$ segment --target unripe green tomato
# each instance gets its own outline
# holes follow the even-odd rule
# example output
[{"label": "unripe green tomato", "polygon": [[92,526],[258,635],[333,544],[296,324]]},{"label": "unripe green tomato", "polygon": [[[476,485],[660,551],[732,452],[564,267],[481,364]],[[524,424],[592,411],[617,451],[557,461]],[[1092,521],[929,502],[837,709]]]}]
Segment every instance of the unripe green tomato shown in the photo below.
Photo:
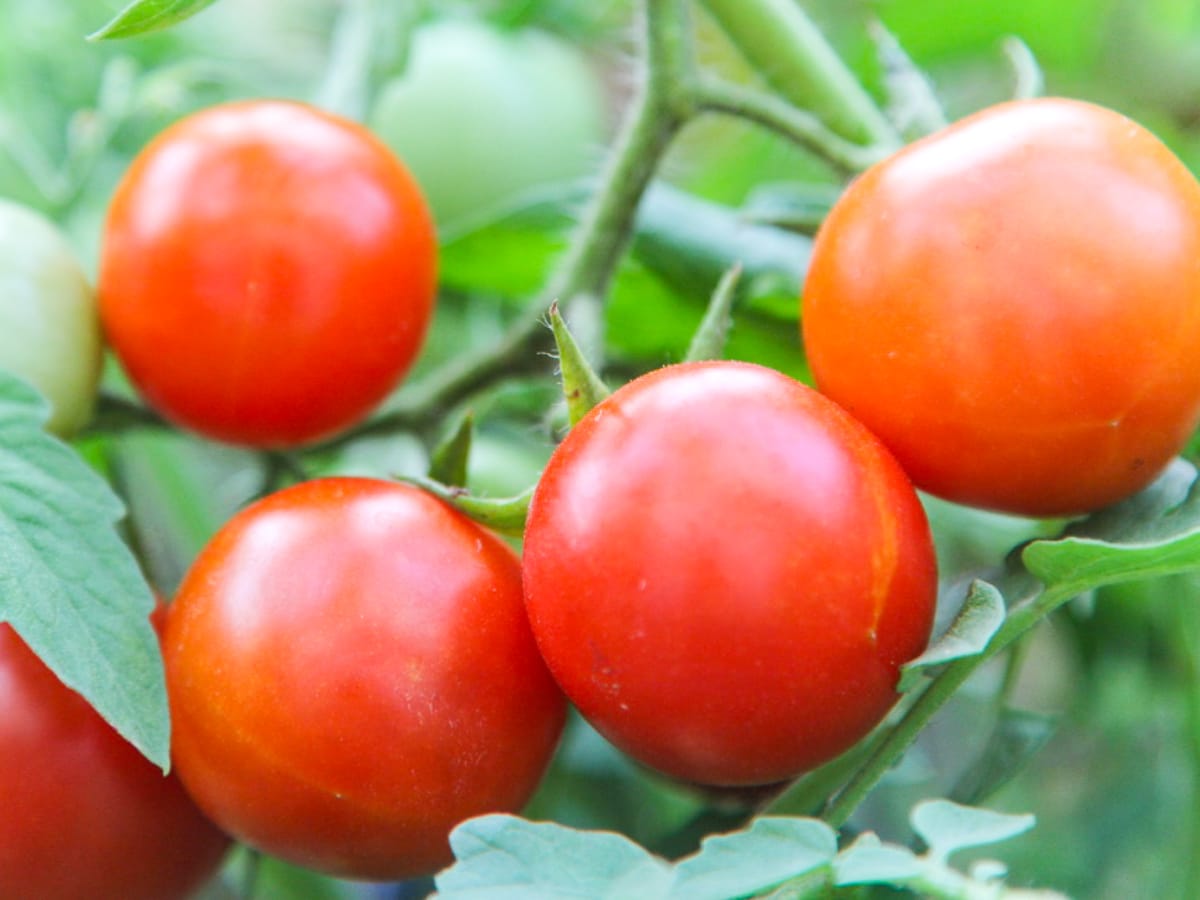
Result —
[{"label": "unripe green tomato", "polygon": [[531,187],[585,175],[599,157],[604,133],[603,99],[598,78],[585,59],[573,47],[546,33],[531,30],[503,33],[484,23],[467,20],[444,20],[424,26],[414,34],[406,73],[384,86],[376,101],[368,124],[401,157],[420,183],[439,226],[489,210]]},{"label": "unripe green tomato", "polygon": [[67,437],[84,425],[91,416],[101,367],[102,343],[93,290],[67,241],[57,227],[37,212],[0,198],[0,367],[28,380],[50,401],[52,412],[47,428],[57,434]]}]

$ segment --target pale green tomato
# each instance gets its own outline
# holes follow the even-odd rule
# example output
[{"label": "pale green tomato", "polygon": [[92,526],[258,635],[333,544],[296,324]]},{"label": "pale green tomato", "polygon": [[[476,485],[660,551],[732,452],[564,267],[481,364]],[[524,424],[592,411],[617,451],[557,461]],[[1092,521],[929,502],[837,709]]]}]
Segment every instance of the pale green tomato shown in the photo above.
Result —
[{"label": "pale green tomato", "polygon": [[404,75],[383,86],[368,123],[410,168],[425,193],[439,226],[488,212],[533,186],[582,176],[592,171],[601,155],[605,130],[604,101],[598,77],[584,57],[571,45],[540,31],[500,32],[483,23],[469,20],[443,20],[421,27],[413,37],[409,62]]},{"label": "pale green tomato", "polygon": [[47,428],[60,436],[69,436],[90,420],[102,361],[102,342],[94,293],[69,244],[56,226],[38,212],[0,198],[0,367],[28,380],[50,401],[52,412]]}]

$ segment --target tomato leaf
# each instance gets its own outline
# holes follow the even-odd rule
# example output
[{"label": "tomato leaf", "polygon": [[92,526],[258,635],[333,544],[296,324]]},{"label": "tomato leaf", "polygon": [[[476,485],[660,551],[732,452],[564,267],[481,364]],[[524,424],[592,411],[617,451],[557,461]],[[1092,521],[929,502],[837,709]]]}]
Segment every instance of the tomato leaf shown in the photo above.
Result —
[{"label": "tomato leaf", "polygon": [[626,838],[611,832],[585,832],[549,823],[534,823],[513,816],[496,814],[468,820],[451,831],[450,844],[458,862],[435,878],[439,900],[558,900],[564,896],[606,898],[613,900],[657,900],[666,896],[672,872],[669,865]]},{"label": "tomato leaf", "polygon": [[932,644],[922,655],[903,666],[899,689],[902,693],[912,689],[921,679],[927,669],[958,659],[976,655],[982,651],[1002,624],[1006,614],[1004,599],[997,587],[977,579],[971,586],[961,609],[945,633]]},{"label": "tomato leaf", "polygon": [[741,215],[747,222],[794,230],[815,231],[828,215],[842,191],[839,186],[788,181],[761,184],[751,191],[741,209]]},{"label": "tomato leaf", "polygon": [[749,896],[777,897],[824,896],[832,884],[909,886],[923,895],[944,898],[983,897],[1061,900],[1059,893],[1006,888],[996,880],[1004,874],[1003,866],[993,863],[974,866],[970,876],[949,867],[944,858],[954,850],[997,842],[1024,832],[1033,824],[1033,816],[1007,815],[936,800],[919,803],[912,812],[913,824],[932,847],[921,856],[906,847],[882,842],[874,833],[865,833],[839,853],[836,833],[828,824],[813,818],[761,817],[744,830],[707,838],[698,852],[671,865],[618,833],[578,830],[550,823],[535,823],[510,815],[487,815],[463,822],[449,838],[457,863],[435,876],[438,900],[558,900],[563,897],[600,898],[604,900],[720,900]]},{"label": "tomato leaf", "polygon": [[1025,548],[1022,558],[1026,568],[1046,585],[1064,593],[1077,593],[1106,584],[1180,573],[1200,568],[1200,487],[1195,468],[1178,459],[1153,485],[1128,500],[1093,515],[1071,529],[1060,539],[1035,541]]},{"label": "tomato leaf", "polygon": [[869,832],[861,835],[848,847],[839,854],[835,864],[837,885],[842,886],[904,882],[918,877],[922,870],[922,863],[910,849],[881,842],[875,834]]},{"label": "tomato leaf", "polygon": [[747,829],[729,834],[710,837],[703,841],[700,851],[678,863],[669,897],[675,900],[720,900],[724,898],[750,896],[792,879],[830,865],[837,852],[837,835],[831,827],[816,819],[762,817],[755,820]]},{"label": "tomato leaf", "polygon": [[1054,733],[1058,721],[1055,717],[1036,712],[1005,707],[1000,713],[988,742],[981,755],[960,777],[951,793],[952,800],[967,804],[976,804],[985,800],[1022,770],[1027,762],[1047,743]]},{"label": "tomato leaf", "polygon": [[[743,270],[747,307],[757,309],[755,297],[781,295],[788,298],[782,316],[794,322],[798,313],[798,297],[811,252],[810,239],[749,220],[734,209],[699,199],[667,185],[655,185],[647,194],[639,210],[632,248],[635,258],[684,296],[707,297],[729,268],[739,263]],[[762,308],[765,313],[779,308],[772,304]]]},{"label": "tomato leaf", "polygon": [[112,19],[100,29],[88,36],[88,40],[99,40],[131,37],[168,28],[194,15],[212,4],[216,0],[133,0]]},{"label": "tomato leaf", "polygon": [[1023,833],[1033,827],[1036,818],[1028,814],[1017,815],[1001,813],[986,809],[965,806],[946,800],[939,799],[919,802],[909,815],[912,827],[929,848],[931,858],[944,861],[950,854],[958,850],[1000,842]]},{"label": "tomato leaf", "polygon": [[106,484],[70,447],[41,430],[50,410],[34,389],[14,376],[0,372],[0,620],[8,622],[66,685],[82,694],[112,726],[157,765],[168,768],[169,723],[162,662],[157,639],[148,619],[155,600],[133,557],[112,526],[125,514],[122,505]]}]

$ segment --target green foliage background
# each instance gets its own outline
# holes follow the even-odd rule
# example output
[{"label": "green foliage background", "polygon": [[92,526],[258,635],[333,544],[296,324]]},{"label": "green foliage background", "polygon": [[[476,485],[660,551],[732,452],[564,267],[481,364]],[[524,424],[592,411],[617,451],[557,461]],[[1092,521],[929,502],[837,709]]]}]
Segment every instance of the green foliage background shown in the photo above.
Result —
[{"label": "green foliage background", "polygon": [[[1038,827],[1003,847],[1012,883],[1053,887],[1083,898],[1180,897],[1200,862],[1200,588],[1195,576],[1173,575],[1093,590],[1066,605],[1023,646],[1023,664],[1004,710],[995,708],[1004,665],[984,666],[950,704],[853,820],[897,841],[909,839],[908,811],[915,801],[970,786],[995,809],[1037,814]],[[629,9],[622,0],[481,0],[475,3],[395,3],[365,57],[335,53],[332,35],[355,4],[321,0],[225,0],[173,30],[126,41],[90,44],[83,39],[117,12],[115,0],[46,3],[0,0],[0,194],[45,211],[63,225],[93,273],[106,202],[123,168],[149,137],[185,112],[233,97],[278,96],[363,103],[404,65],[404,31],[412,19],[452,8],[488,16],[501,27],[541,26],[582,46],[603,79],[612,123],[629,93]],[[738,258],[748,266],[728,355],[767,363],[802,378],[807,374],[796,336],[797,295],[813,223],[837,192],[837,174],[782,141],[749,126],[712,119],[690,129],[668,158],[664,179],[643,205],[632,249],[621,267],[605,317],[609,382],[681,357],[721,271]],[[1044,69],[1047,92],[1091,99],[1128,113],[1165,139],[1194,171],[1200,171],[1200,4],[1182,0],[808,0],[804,5],[869,87],[879,90],[882,76],[864,23],[880,17],[929,76],[953,118],[1011,95],[1015,76],[1001,41],[1019,36]],[[86,457],[116,485],[130,506],[127,535],[156,585],[169,592],[207,536],[272,475],[261,457],[174,434],[131,432],[82,439]],[[577,213],[586,187],[558,184],[443,233],[442,290],[437,321],[414,381],[448,359],[486,347],[541,284]],[[705,830],[734,826],[745,817],[745,797],[701,793],[654,777],[620,756],[584,724],[575,722],[530,816],[623,832],[660,853],[685,852]],[[473,490],[498,497],[531,485],[554,442],[553,384],[518,378],[472,402],[479,427],[469,475]],[[962,577],[1049,526],[929,502],[947,579]],[[391,437],[359,443],[311,461],[314,469],[384,475],[423,473],[427,452],[417,438]],[[343,885],[268,862],[259,876],[263,897],[404,897],[400,890]],[[1015,756],[1040,747],[1017,777],[1000,786],[970,763],[995,726]],[[700,21],[704,61],[734,78],[751,79],[748,69],[709,23]],[[246,862],[238,856],[210,897],[228,896]],[[107,388],[123,391],[119,374],[111,372]]]}]

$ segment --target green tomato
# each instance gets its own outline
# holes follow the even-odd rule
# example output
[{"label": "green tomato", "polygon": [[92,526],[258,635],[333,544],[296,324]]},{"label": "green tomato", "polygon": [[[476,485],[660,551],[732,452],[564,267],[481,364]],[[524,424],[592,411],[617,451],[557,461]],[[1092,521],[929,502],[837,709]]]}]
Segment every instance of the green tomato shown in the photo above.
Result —
[{"label": "green tomato", "polygon": [[532,30],[506,33],[472,20],[443,20],[422,27],[414,34],[406,73],[382,87],[368,123],[412,171],[426,195],[439,226],[492,210],[531,187],[585,175],[600,158],[605,126],[603,94],[596,74],[576,48],[546,33]]},{"label": "green tomato", "polygon": [[69,244],[58,228],[40,214],[15,203],[0,198],[0,367],[26,379],[48,399],[52,408],[48,429],[61,436],[68,436],[84,425],[91,416],[102,362],[102,342],[94,293]]}]

